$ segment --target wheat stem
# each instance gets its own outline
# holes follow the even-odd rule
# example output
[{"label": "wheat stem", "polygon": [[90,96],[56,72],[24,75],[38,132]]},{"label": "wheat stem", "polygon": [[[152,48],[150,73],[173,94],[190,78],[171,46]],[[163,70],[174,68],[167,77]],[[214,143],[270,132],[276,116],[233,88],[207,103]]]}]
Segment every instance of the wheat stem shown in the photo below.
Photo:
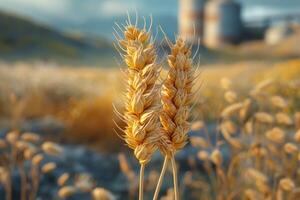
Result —
[{"label": "wheat stem", "polygon": [[6,200],[12,200],[12,185],[11,174],[11,170],[9,169],[8,173],[8,177],[7,181],[5,185],[6,196]]},{"label": "wheat stem", "polygon": [[19,166],[19,170],[21,181],[21,200],[26,200],[26,190],[27,186],[26,173],[24,168],[25,167],[21,165]]},{"label": "wheat stem", "polygon": [[168,164],[169,160],[169,158],[170,157],[166,156],[165,157],[162,169],[160,175],[157,185],[154,195],[153,200],[157,200],[160,190],[164,177]]},{"label": "wheat stem", "polygon": [[145,164],[141,164],[140,167],[140,173],[139,188],[139,200],[143,200],[144,186],[144,176]]},{"label": "wheat stem", "polygon": [[172,166],[173,174],[174,190],[174,196],[175,198],[173,199],[178,200],[179,200],[179,196],[178,181],[178,177],[176,165],[174,154],[171,158],[171,162]]}]

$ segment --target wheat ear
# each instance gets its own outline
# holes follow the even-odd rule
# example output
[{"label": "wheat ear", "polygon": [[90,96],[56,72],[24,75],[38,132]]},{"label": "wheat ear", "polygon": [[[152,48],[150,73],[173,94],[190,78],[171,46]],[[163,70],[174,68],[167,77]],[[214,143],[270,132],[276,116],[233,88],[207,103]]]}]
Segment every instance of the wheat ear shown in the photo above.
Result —
[{"label": "wheat ear", "polygon": [[124,28],[124,39],[118,40],[123,52],[124,59],[128,67],[126,72],[127,78],[127,87],[124,118],[127,123],[124,133],[124,138],[128,146],[133,149],[136,157],[140,163],[141,167],[140,174],[140,188],[139,199],[143,199],[143,181],[145,165],[149,162],[153,154],[157,148],[156,144],[159,138],[160,125],[158,115],[159,108],[158,103],[158,94],[159,92],[157,82],[159,74],[159,67],[156,63],[156,54],[154,46],[150,39],[150,34],[145,29],[141,30],[131,25]]},{"label": "wheat ear", "polygon": [[175,200],[179,200],[179,196],[176,165],[175,158],[175,153],[184,147],[187,142],[188,136],[188,132],[190,127],[187,121],[189,114],[189,107],[192,97],[192,89],[194,77],[193,75],[191,53],[191,48],[189,48],[183,39],[179,38],[174,45],[171,46],[171,53],[168,57],[168,61],[169,69],[167,77],[164,82],[161,91],[162,110],[160,114],[160,119],[162,127],[162,132],[165,137],[161,137],[161,143],[160,148],[164,155],[171,160],[172,167],[173,171]]}]

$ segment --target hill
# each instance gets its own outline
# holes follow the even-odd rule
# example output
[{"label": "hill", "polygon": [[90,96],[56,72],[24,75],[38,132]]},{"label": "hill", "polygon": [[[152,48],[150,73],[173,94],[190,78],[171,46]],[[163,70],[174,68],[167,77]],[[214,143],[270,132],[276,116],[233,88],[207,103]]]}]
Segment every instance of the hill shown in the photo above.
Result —
[{"label": "hill", "polygon": [[42,59],[49,60],[54,59],[60,61],[67,61],[93,62],[105,57],[106,53],[111,53],[112,49],[111,44],[102,39],[98,39],[87,37],[83,35],[73,35],[59,32],[45,25],[39,24],[29,19],[19,16],[17,16],[0,11],[0,58],[7,60],[16,60],[23,59],[21,60]]}]

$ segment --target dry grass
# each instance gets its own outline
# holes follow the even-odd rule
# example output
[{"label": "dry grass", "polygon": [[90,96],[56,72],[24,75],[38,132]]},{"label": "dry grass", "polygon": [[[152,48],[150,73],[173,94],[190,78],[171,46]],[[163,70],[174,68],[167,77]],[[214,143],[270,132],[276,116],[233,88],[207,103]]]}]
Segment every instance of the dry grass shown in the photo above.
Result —
[{"label": "dry grass", "polygon": [[[71,68],[66,66],[56,67],[42,63],[33,64],[19,63],[11,65],[2,64],[0,71],[0,114],[2,125],[11,126],[14,124],[5,124],[6,119],[25,119],[36,119],[48,116],[53,116],[64,123],[68,129],[65,132],[66,137],[75,141],[85,141],[92,144],[97,139],[97,147],[102,146],[101,150],[117,150],[107,143],[101,141],[106,140],[116,143],[122,142],[116,138],[115,133],[112,131],[115,127],[112,119],[119,120],[113,115],[112,102],[115,102],[116,106],[121,105],[120,93],[123,89],[122,75],[119,69],[104,69],[83,67],[79,68]],[[253,85],[261,80],[271,78],[275,80],[275,84],[270,88],[271,92],[286,96],[293,102],[290,105],[287,109],[291,111],[299,110],[299,90],[296,89],[300,83],[299,79],[300,69],[300,60],[292,60],[287,62],[279,63],[243,62],[232,65],[226,65],[204,66],[199,69],[202,71],[201,81],[200,97],[198,104],[202,106],[194,108],[194,118],[213,120],[221,111],[226,104],[223,100],[223,90],[219,86],[220,80],[225,76],[235,83],[232,88],[238,95],[236,96],[244,95]],[[17,106],[11,102],[11,94],[15,92],[18,102]],[[119,147],[123,145],[115,145],[115,147]]]}]

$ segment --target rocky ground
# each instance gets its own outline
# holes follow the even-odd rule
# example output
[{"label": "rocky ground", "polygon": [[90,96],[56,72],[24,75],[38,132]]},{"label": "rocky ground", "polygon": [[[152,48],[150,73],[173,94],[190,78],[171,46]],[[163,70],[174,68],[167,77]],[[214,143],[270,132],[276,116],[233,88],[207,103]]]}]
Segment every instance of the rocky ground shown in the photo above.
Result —
[{"label": "rocky ground", "polygon": [[[131,153],[132,152],[125,152],[126,159],[135,176],[135,182],[129,181],[127,176],[121,171],[117,153],[101,153],[91,149],[89,147],[82,145],[69,144],[65,143],[60,145],[64,148],[63,154],[56,158],[46,156],[41,165],[48,162],[53,161],[57,164],[57,168],[52,172],[41,177],[41,181],[39,187],[38,199],[49,200],[60,199],[57,195],[59,188],[56,183],[59,176],[65,172],[67,172],[75,177],[81,174],[84,174],[90,176],[94,182],[95,186],[105,188],[112,192],[118,199],[129,199],[130,194],[129,191],[133,191],[133,195],[137,188],[133,185],[137,184],[137,180],[139,167],[137,162]],[[49,135],[59,137],[59,133],[63,128],[61,124],[52,119],[48,118],[40,121],[33,121],[25,123],[22,126],[24,131],[31,131],[42,134],[44,138],[48,138]],[[195,167],[199,170],[201,170],[201,163],[195,159],[195,163],[190,159],[197,154],[197,150],[189,145],[184,150],[177,154],[177,160],[179,165],[180,177],[182,179],[185,173]],[[147,167],[146,172],[146,194],[151,196],[155,187],[163,159],[160,153],[155,153],[151,162]],[[13,190],[13,199],[19,200],[20,190],[20,176],[18,171],[16,168],[12,174]],[[91,196],[89,192],[78,192],[77,194],[69,198],[74,200],[91,199]],[[167,173],[165,182],[162,188],[162,192],[165,193],[169,187],[172,187],[172,178],[171,173]],[[5,199],[5,191],[2,185],[0,188],[0,199]],[[1,136],[2,139],[8,130],[2,123]],[[29,170],[29,163],[27,163],[27,170]],[[69,183],[74,185],[74,180]],[[191,133],[192,135],[199,134],[197,133]]]}]

